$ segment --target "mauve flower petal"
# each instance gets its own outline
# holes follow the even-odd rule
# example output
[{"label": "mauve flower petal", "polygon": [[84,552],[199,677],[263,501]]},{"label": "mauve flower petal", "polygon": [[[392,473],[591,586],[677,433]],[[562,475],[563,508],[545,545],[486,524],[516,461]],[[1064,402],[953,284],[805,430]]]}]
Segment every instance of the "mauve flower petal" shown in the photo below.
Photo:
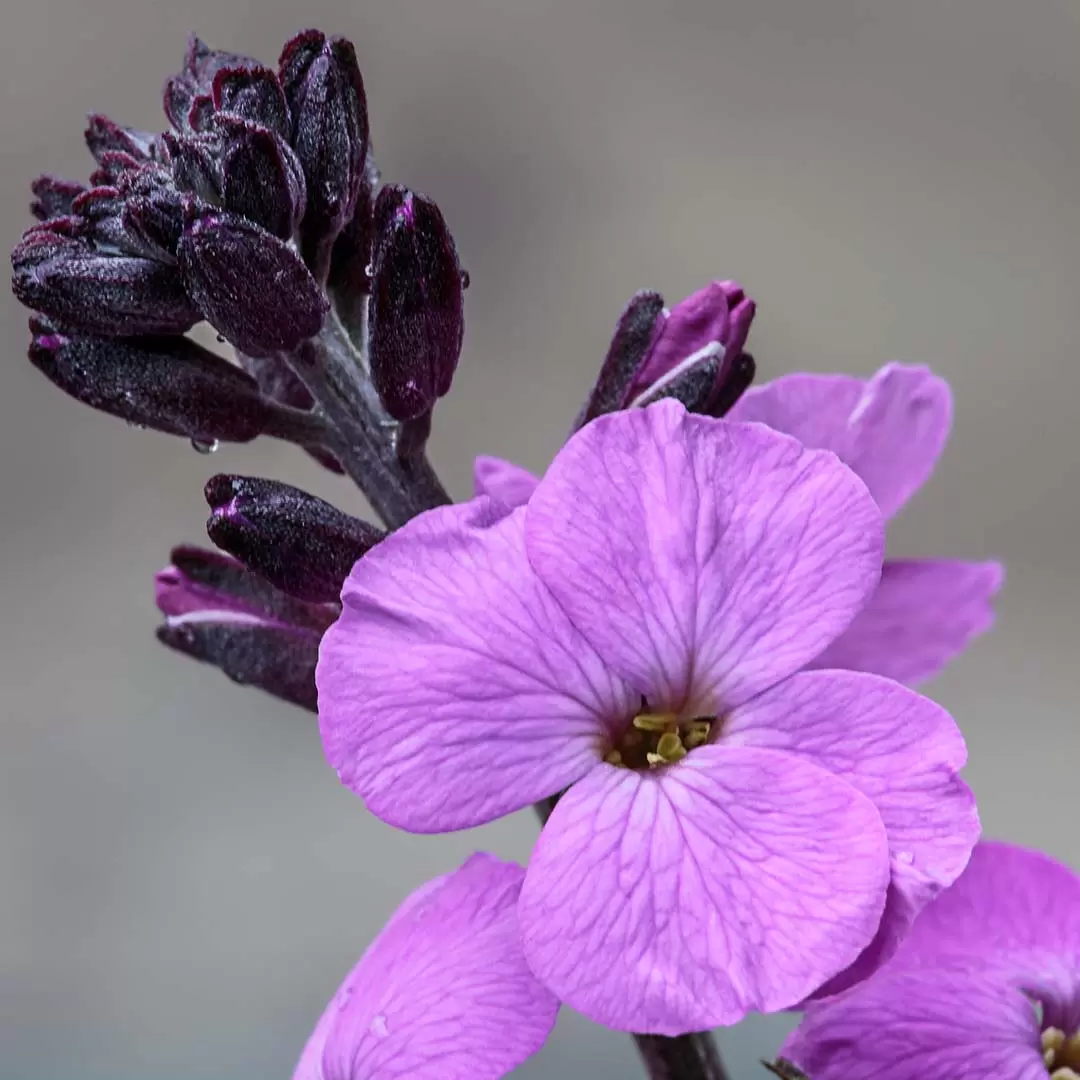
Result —
[{"label": "mauve flower petal", "polygon": [[474,493],[478,496],[487,496],[508,509],[526,504],[539,483],[538,478],[523,468],[503,459],[482,455],[475,458],[473,471],[474,481]]},{"label": "mauve flower petal", "polygon": [[525,510],[529,561],[583,635],[609,665],[647,696],[651,707],[706,715],[733,707],[797,671],[847,626],[871,593],[880,574],[884,533],[881,515],[861,481],[831,454],[806,449],[797,441],[763,427],[693,416],[676,402],[664,401],[645,409],[601,417],[578,432],[556,457]]},{"label": "mauve flower petal", "polygon": [[499,1080],[540,1048],[554,1025],[559,1003],[530,973],[521,951],[516,905],[523,875],[521,868],[486,854],[476,854],[457,871],[424,885],[404,902],[343,983],[315,1029],[293,1076],[296,1080]]},{"label": "mauve flower petal", "polygon": [[358,562],[342,588],[343,614],[323,639],[318,670],[320,726],[326,755],[343,780],[380,819],[414,832],[441,832],[473,826],[500,817],[563,789],[587,771],[604,753],[608,721],[626,721],[640,700],[605,668],[529,568],[524,551],[522,510],[507,516],[487,499],[428,511],[393,533]]},{"label": "mauve flower petal", "polygon": [[893,516],[928,479],[947,440],[952,420],[952,399],[948,383],[923,366],[888,364],[867,381],[846,375],[795,373],[747,390],[729,414],[729,419],[762,422],[775,429],[793,435],[807,446],[832,450],[864,480],[887,519]]},{"label": "mauve flower petal", "polygon": [[673,1035],[736,1023],[752,1010],[770,1012],[793,1006],[854,959],[874,935],[882,912],[889,875],[886,830],[872,802],[848,783],[797,756],[754,748],[712,746],[699,749],[663,773],[638,773],[601,764],[560,799],[534,850],[522,891],[520,915],[526,957],[539,978],[565,1002],[595,1021],[620,1030]]},{"label": "mauve flower petal", "polygon": [[967,760],[965,742],[953,719],[941,706],[890,680],[862,673],[835,671],[799,673],[734,711],[723,727],[722,745],[756,746],[784,751],[807,759],[847,780],[874,801],[888,832],[892,867],[890,900],[876,938],[852,968],[829,982],[826,992],[835,993],[867,977],[893,954],[921,909],[961,874],[979,837],[980,827],[973,794],[957,774]]},{"label": "mauve flower petal", "polygon": [[811,665],[820,668],[844,668],[877,673],[913,685],[938,673],[947,663],[962,652],[972,639],[988,630],[995,619],[991,603],[1004,581],[1004,567],[996,562],[977,563],[948,560],[886,560],[877,590],[847,629]]},{"label": "mauve flower petal", "polygon": [[959,956],[969,965],[994,968],[1002,966],[1021,975],[1039,970],[1047,953],[1054,953],[1080,980],[1080,874],[1040,852],[998,842],[981,842],[975,849],[968,865],[956,883],[923,912],[897,958],[897,963],[914,964],[932,963],[944,955]]},{"label": "mauve flower petal", "polygon": [[1042,1059],[1039,1028],[1032,1003],[1019,991],[1000,981],[989,981],[962,969],[934,972],[896,972],[889,968],[851,994],[811,1008],[783,1048],[781,1053],[815,1080],[1045,1080],[1048,1073]]}]

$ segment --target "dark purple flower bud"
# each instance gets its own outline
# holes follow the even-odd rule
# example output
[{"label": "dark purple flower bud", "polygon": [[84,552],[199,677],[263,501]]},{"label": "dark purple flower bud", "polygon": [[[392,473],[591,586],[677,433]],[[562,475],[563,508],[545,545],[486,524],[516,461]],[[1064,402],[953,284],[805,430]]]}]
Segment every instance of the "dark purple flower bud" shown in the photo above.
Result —
[{"label": "dark purple flower bud", "polygon": [[[192,111],[195,107],[197,117],[204,112],[208,115],[213,113],[212,90],[215,77],[221,69],[256,69],[262,66],[256,60],[243,56],[210,49],[193,34],[190,38],[182,70],[167,80],[164,92],[164,107],[167,117],[176,129],[183,132],[191,130]],[[201,97],[204,101],[196,104]]]},{"label": "dark purple flower bud", "polygon": [[138,163],[162,161],[164,154],[159,135],[123,127],[102,114],[91,114],[88,118],[88,126],[85,132],[87,146],[97,162],[103,163],[103,156],[109,152],[122,152]]},{"label": "dark purple flower bud", "polygon": [[352,44],[343,38],[327,39],[322,33],[312,30],[299,34],[284,47],[279,64],[279,76],[292,117],[292,143],[302,163],[307,184],[307,210],[302,227],[304,255],[320,278],[326,274],[331,244],[353,215],[358,192],[364,180],[368,140],[367,108],[363,82]]},{"label": "dark purple flower bud", "polygon": [[215,112],[257,124],[270,130],[287,139],[291,133],[291,120],[284,93],[275,72],[263,66],[236,68],[225,68],[218,71],[213,80],[211,96]]},{"label": "dark purple flower bud", "polygon": [[601,415],[623,408],[627,402],[635,374],[648,353],[661,324],[664,302],[659,292],[641,291],[635,294],[619,319],[607,354],[593,389],[575,424],[575,430]]},{"label": "dark purple flower bud", "polygon": [[[682,365],[694,366],[704,357],[715,354],[725,361],[717,366],[714,388],[717,393],[727,379],[727,369],[742,351],[755,313],[755,305],[735,281],[713,282],[676,305],[663,321],[648,353],[636,374],[629,393],[632,405],[655,384],[670,377]],[[712,396],[707,394],[700,411],[708,411]]]},{"label": "dark purple flower bud", "polygon": [[343,583],[356,562],[385,535],[382,531],[290,485],[265,479],[220,475],[210,479],[204,492],[213,512],[206,524],[211,541],[278,588],[291,595],[312,602],[337,602]]},{"label": "dark purple flower bud", "polygon": [[13,290],[21,304],[54,318],[67,328],[94,335],[117,336],[183,333],[200,320],[200,314],[187,294],[178,267],[143,258],[102,254],[86,239],[61,232],[72,219],[58,219],[28,231],[12,253]]},{"label": "dark purple flower bud", "polygon": [[203,199],[213,202],[220,200],[223,186],[220,159],[222,139],[217,135],[199,135],[179,136],[165,132],[163,139],[169,151],[174,182],[180,190],[192,193]]},{"label": "dark purple flower bud", "polygon": [[388,414],[403,422],[422,415],[449,390],[462,346],[464,321],[462,274],[454,241],[435,202],[396,184],[381,189],[374,210],[375,243],[369,312],[369,356],[373,383]]},{"label": "dark purple flower bud", "polygon": [[286,596],[230,558],[217,553],[186,546],[173,549],[172,563],[155,577],[156,603],[167,619],[156,634],[161,642],[194,658],[215,665],[238,684],[256,686],[280,698],[315,712],[317,698],[314,677],[320,639],[337,614],[338,607],[314,605]]},{"label": "dark purple flower bud", "polygon": [[107,151],[101,155],[100,167],[90,175],[90,183],[92,187],[107,186],[115,186],[125,174],[141,168],[142,164],[137,159],[123,151]]},{"label": "dark purple flower bud", "polygon": [[303,340],[317,334],[329,306],[325,296],[298,255],[286,243],[238,215],[225,212],[203,211],[188,225],[178,247],[178,257],[188,289],[208,321],[239,350],[254,356],[291,350]]},{"label": "dark purple flower bud", "polygon": [[50,175],[42,175],[32,183],[31,189],[35,198],[30,207],[32,213],[40,222],[71,214],[73,201],[87,190],[86,185],[76,182],[64,180]]},{"label": "dark purple flower bud", "polygon": [[232,364],[183,336],[118,338],[80,337],[62,332],[40,316],[30,321],[34,337],[28,353],[32,362],[50,381],[79,401],[134,424],[204,443],[222,441],[247,442],[263,432],[272,411],[252,378]]},{"label": "dark purple flower bud", "polygon": [[222,163],[223,181],[223,199],[226,209],[241,214],[280,238],[288,241],[304,212],[305,200],[305,183],[302,168],[296,154],[280,136],[264,127],[236,119],[229,124]]}]

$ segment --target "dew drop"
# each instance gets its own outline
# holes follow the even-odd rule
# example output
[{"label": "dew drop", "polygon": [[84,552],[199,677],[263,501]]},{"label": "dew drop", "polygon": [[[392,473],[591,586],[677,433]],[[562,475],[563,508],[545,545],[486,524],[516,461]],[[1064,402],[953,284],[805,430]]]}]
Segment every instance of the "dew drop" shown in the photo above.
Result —
[{"label": "dew drop", "polygon": [[378,1038],[386,1038],[389,1034],[389,1029],[385,1015],[378,1014],[371,1020],[370,1029],[371,1034]]},{"label": "dew drop", "polygon": [[367,278],[369,279],[373,278],[374,274],[374,265],[371,261],[364,267],[364,272]]},{"label": "dew drop", "polygon": [[192,438],[191,443],[192,448],[197,452],[203,455],[207,455],[215,453],[219,447],[219,441],[215,439],[214,440],[206,441]]},{"label": "dew drop", "polygon": [[216,334],[216,339],[218,343],[222,344],[226,343],[226,338],[220,334]]},{"label": "dew drop", "polygon": [[471,276],[467,270],[461,270],[461,285],[463,290],[468,289],[471,283]]}]

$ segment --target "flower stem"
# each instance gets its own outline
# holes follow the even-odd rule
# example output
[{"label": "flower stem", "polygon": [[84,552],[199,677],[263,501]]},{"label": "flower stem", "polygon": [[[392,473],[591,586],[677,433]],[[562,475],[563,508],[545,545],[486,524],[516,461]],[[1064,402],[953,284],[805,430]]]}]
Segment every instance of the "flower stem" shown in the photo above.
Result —
[{"label": "flower stem", "polygon": [[[325,443],[389,528],[397,528],[421,512],[451,502],[423,452],[399,455],[401,428],[388,420],[368,379],[364,359],[335,322],[329,322],[318,337],[307,340],[285,359],[302,380],[326,417],[331,435]],[[712,1035],[708,1032],[672,1037],[640,1034],[633,1037],[651,1080],[728,1080]],[[556,795],[534,806],[542,824],[546,822],[560,796]],[[407,439],[415,436],[406,430]]]},{"label": "flower stem", "polygon": [[390,529],[396,528],[425,510],[451,501],[422,451],[406,456],[399,456],[397,448],[397,426],[386,420],[361,366],[362,360],[329,324],[318,337],[307,340],[285,358],[293,370],[305,384],[334,429],[326,445]]},{"label": "flower stem", "polygon": [[710,1032],[704,1032],[672,1037],[638,1034],[633,1037],[651,1080],[728,1080],[715,1040]]}]

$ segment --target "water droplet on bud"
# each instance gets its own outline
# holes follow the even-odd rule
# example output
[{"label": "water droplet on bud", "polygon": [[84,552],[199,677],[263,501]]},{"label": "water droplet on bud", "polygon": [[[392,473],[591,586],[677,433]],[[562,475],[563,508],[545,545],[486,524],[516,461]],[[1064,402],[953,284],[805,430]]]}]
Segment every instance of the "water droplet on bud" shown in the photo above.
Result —
[{"label": "water droplet on bud", "polygon": [[462,289],[468,289],[471,283],[471,276],[467,270],[461,270],[461,281]]},{"label": "water droplet on bud", "polygon": [[369,279],[373,278],[374,274],[374,265],[371,261],[364,267],[364,272],[367,278]]},{"label": "water droplet on bud", "polygon": [[219,447],[219,441],[215,439],[207,441],[192,438],[191,443],[192,448],[197,452],[203,455],[207,455],[215,453]]}]

